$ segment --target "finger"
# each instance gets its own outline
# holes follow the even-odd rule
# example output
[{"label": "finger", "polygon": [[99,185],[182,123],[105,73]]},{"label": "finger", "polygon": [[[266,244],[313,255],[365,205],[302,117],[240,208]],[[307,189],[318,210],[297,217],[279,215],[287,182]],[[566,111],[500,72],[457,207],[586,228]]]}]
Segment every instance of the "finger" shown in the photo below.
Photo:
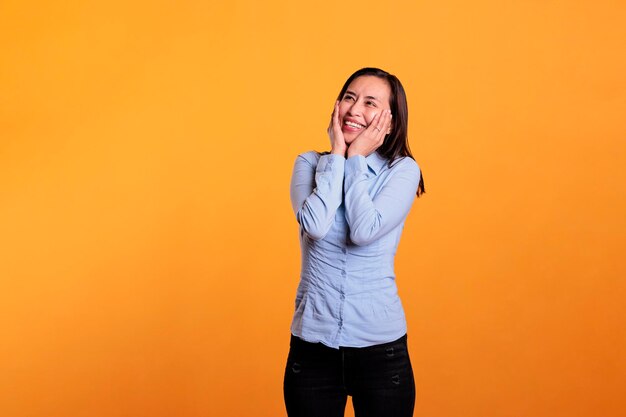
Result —
[{"label": "finger", "polygon": [[389,128],[391,119],[391,114],[389,110],[385,110],[383,116],[382,116],[377,129],[377,134],[376,139],[379,143],[383,142]]},{"label": "finger", "polygon": [[377,140],[380,140],[384,136],[387,129],[388,122],[389,118],[389,112],[385,109],[381,114],[376,124],[376,136]]},{"label": "finger", "polygon": [[335,104],[333,113],[332,117],[333,127],[336,128],[340,128],[339,123],[339,101],[336,101]]},{"label": "finger", "polygon": [[389,110],[389,124],[388,122],[386,129],[385,127],[385,131],[387,135],[391,133],[391,129],[393,125],[393,114],[391,114],[391,110]]},{"label": "finger", "polygon": [[382,129],[382,131],[386,134],[389,129],[391,125],[392,115],[390,110],[388,110],[384,121],[384,125]]},{"label": "finger", "polygon": [[382,112],[378,112],[380,113],[375,114],[373,119],[369,126],[367,127],[366,131],[370,131],[368,132],[377,135],[379,132],[380,127],[379,126]]},{"label": "finger", "polygon": [[391,110],[384,110],[383,112],[384,114],[380,121],[379,127],[383,130],[388,127],[388,126],[391,122]]}]

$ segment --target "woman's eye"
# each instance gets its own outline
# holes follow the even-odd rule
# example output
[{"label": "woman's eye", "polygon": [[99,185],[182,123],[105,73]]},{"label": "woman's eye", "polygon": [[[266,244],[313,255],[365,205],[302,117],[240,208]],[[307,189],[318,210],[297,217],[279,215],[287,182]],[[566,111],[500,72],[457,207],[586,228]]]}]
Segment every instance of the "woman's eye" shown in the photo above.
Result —
[{"label": "woman's eye", "polygon": [[376,107],[376,103],[375,103],[372,101],[368,101],[365,103],[369,106],[371,106]]},{"label": "woman's eye", "polygon": [[353,97],[351,96],[346,96],[345,95],[344,100],[348,101],[349,100],[353,100]]}]

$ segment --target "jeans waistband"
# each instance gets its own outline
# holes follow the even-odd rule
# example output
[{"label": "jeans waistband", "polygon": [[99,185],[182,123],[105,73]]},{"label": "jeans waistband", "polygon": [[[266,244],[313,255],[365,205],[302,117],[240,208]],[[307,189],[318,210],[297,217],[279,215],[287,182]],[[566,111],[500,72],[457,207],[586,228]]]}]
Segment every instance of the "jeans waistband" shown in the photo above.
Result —
[{"label": "jeans waistband", "polygon": [[401,343],[406,345],[407,339],[407,334],[404,335],[397,339],[393,341],[375,345],[364,347],[348,347],[340,346],[338,350],[327,346],[320,342],[315,343],[313,342],[308,342],[292,334],[290,342],[290,346],[295,347],[306,349],[317,350],[323,350],[330,349],[334,351],[340,350],[357,351],[366,351],[371,350],[384,349]]}]

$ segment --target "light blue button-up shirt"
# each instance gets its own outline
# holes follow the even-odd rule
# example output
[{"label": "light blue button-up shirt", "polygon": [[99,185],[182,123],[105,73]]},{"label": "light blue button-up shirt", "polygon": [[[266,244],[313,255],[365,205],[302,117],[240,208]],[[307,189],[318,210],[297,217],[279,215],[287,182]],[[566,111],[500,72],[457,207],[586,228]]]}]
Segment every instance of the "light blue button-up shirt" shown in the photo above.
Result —
[{"label": "light blue button-up shirt", "polygon": [[300,227],[301,258],[301,275],[296,297],[295,310],[291,327],[292,334],[310,342],[320,342],[330,347],[366,347],[395,340],[406,334],[406,320],[395,282],[394,258],[405,220],[415,197],[420,178],[420,169],[412,158],[406,157],[396,160],[389,169],[388,161],[375,152],[366,157],[357,154],[347,159],[340,155],[309,152],[297,156],[292,176],[290,189],[292,206]]}]

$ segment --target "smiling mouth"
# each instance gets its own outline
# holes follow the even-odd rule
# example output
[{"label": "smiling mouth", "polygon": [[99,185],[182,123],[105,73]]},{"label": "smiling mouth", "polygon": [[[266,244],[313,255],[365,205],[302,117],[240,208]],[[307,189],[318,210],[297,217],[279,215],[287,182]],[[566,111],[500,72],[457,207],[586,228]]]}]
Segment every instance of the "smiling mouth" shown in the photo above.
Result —
[{"label": "smiling mouth", "polygon": [[345,121],[344,124],[345,125],[353,128],[360,129],[364,128],[366,126],[350,121]]}]

